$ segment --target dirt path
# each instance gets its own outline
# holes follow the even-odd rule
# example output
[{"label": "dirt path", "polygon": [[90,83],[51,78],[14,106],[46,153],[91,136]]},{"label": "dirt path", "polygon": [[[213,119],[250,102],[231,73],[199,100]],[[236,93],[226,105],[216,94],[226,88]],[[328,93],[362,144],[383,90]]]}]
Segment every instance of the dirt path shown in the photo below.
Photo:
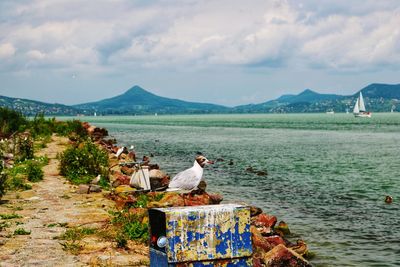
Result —
[{"label": "dirt path", "polygon": [[[76,187],[69,184],[58,172],[59,161],[56,157],[58,153],[64,150],[68,140],[64,138],[53,136],[51,142],[36,155],[46,155],[49,159],[49,164],[43,168],[44,174],[44,180],[33,184],[32,190],[10,193],[3,197],[2,204],[0,204],[0,214],[8,214],[15,213],[23,217],[7,221],[9,227],[0,232],[0,266],[134,266],[144,266],[148,265],[148,259],[143,250],[143,246],[138,246],[138,254],[115,249],[113,243],[98,240],[93,237],[82,241],[83,249],[77,256],[63,250],[62,241],[56,238],[66,231],[66,227],[83,226],[93,228],[98,228],[104,225],[109,217],[108,213],[114,206],[113,202],[104,198],[103,193],[87,194],[76,194]],[[13,235],[16,228],[22,228],[31,231],[30,235]]]}]

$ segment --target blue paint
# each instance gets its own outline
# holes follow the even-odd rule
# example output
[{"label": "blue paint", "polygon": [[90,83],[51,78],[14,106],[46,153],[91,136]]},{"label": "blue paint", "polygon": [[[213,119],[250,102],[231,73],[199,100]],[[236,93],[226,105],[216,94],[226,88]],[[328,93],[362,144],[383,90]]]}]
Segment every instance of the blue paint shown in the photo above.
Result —
[{"label": "blue paint", "polygon": [[187,242],[191,242],[195,240],[199,240],[195,237],[197,235],[193,233],[194,232],[188,231],[187,234]]},{"label": "blue paint", "polygon": [[172,257],[175,258],[175,255],[176,251],[175,246],[176,244],[180,244],[182,243],[180,237],[178,236],[174,236],[170,238],[169,238],[168,242],[169,246],[169,248],[168,248],[170,252],[171,253],[173,254]]},{"label": "blue paint", "polygon": [[226,255],[229,248],[230,241],[232,234],[230,229],[226,232],[225,233],[221,231],[220,227],[218,226],[216,234],[216,238],[219,240],[222,240],[216,246],[216,252],[222,255]]},{"label": "blue paint", "polygon": [[194,221],[198,220],[198,218],[197,214],[193,213],[190,213],[187,217],[188,220],[190,221]]},{"label": "blue paint", "polygon": [[[178,208],[158,209],[166,214],[166,226],[168,243],[165,252],[165,256],[168,261],[168,266],[175,266],[179,263],[188,263],[188,266],[198,267],[209,266],[229,266],[233,267],[240,266],[251,266],[251,264],[247,264],[252,253],[252,246],[250,228],[250,212],[247,207],[232,204],[211,206],[204,206],[189,208]],[[244,227],[244,231],[239,232],[239,227]],[[190,253],[181,253],[184,251],[190,251]],[[241,257],[245,257],[243,261]]]}]

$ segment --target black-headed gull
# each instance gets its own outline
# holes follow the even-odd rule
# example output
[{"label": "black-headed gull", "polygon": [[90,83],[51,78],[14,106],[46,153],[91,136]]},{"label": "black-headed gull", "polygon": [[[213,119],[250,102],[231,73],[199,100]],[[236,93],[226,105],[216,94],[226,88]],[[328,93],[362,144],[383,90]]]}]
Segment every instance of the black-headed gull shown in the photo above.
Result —
[{"label": "black-headed gull", "polygon": [[193,167],[190,168],[178,173],[177,175],[173,177],[168,187],[167,191],[190,190],[195,190],[199,184],[202,179],[204,166],[209,164],[213,164],[214,162],[209,160],[203,156],[199,155],[195,159]]}]

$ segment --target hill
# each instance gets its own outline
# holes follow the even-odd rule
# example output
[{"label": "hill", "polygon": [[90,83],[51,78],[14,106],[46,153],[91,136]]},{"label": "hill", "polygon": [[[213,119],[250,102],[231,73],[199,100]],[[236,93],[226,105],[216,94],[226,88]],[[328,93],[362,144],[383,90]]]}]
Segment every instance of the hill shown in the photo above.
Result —
[{"label": "hill", "polygon": [[400,109],[400,84],[393,85],[387,84],[371,84],[352,95],[347,96],[332,94],[320,94],[309,89],[307,89],[297,95],[284,95],[274,100],[272,100],[258,104],[254,104],[239,106],[234,108],[234,112],[241,113],[293,113],[316,112],[325,112],[329,110],[333,110],[336,112],[346,112],[346,110],[351,111],[358,96],[360,91],[363,93],[366,106],[368,110],[376,112],[388,112],[392,109],[396,110]]},{"label": "hill", "polygon": [[74,107],[81,110],[85,114],[93,114],[93,112],[104,114],[152,114],[156,113],[161,114],[182,114],[205,113],[217,113],[226,112],[230,109],[223,106],[211,104],[203,103],[190,102],[158,96],[149,92],[138,86],[134,86],[123,94],[111,98],[89,103],[75,105]]},{"label": "hill", "polygon": [[28,116],[32,116],[41,113],[51,116],[70,115],[75,115],[79,114],[79,110],[72,107],[60,104],[51,104],[32,100],[0,96],[0,106],[9,108],[20,112]]},{"label": "hill", "polygon": [[311,90],[307,89],[297,95],[291,94],[283,95],[276,99],[257,104],[253,104],[243,105],[231,108],[219,105],[204,103],[191,102],[163,97],[153,94],[138,86],[134,86],[122,94],[114,97],[98,101],[72,106],[68,106],[60,104],[50,104],[37,101],[0,96],[0,106],[4,106],[21,112],[26,115],[34,115],[38,113],[43,113],[50,116],[71,115],[75,115],[82,114],[91,115],[95,112],[100,115],[116,115],[171,114],[199,114],[222,113],[298,113],[325,112],[332,109],[336,112],[342,112],[351,111],[360,91],[363,93],[367,110],[375,112],[388,112],[392,109],[400,112],[400,84],[382,84],[374,83],[363,88],[352,95],[321,94]]}]

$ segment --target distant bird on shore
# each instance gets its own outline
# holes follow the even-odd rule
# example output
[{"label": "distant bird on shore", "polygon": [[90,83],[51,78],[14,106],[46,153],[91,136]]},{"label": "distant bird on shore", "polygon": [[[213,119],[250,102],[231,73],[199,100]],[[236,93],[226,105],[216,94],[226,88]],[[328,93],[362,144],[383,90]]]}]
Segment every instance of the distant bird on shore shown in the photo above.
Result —
[{"label": "distant bird on shore", "polygon": [[167,190],[168,191],[188,190],[192,190],[196,189],[200,182],[202,178],[203,174],[203,169],[206,165],[215,163],[209,160],[205,157],[200,155],[195,158],[193,167],[190,168],[178,173],[175,177],[173,177],[171,181]]}]

